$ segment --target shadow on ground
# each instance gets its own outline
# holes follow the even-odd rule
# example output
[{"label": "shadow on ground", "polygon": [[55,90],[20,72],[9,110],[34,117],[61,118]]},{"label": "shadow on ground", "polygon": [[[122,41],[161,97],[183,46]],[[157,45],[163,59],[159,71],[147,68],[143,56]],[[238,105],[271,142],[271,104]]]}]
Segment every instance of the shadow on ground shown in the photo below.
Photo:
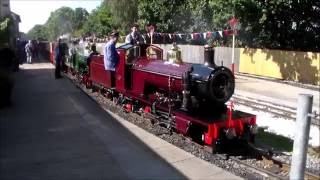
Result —
[{"label": "shadow on ground", "polygon": [[187,179],[182,173],[154,152],[145,144],[125,128],[109,114],[66,79],[54,80],[54,69],[41,68],[20,69],[15,75],[15,85],[13,93],[13,106],[0,110],[0,173],[1,179],[120,179],[134,179],[138,178],[151,179]]}]

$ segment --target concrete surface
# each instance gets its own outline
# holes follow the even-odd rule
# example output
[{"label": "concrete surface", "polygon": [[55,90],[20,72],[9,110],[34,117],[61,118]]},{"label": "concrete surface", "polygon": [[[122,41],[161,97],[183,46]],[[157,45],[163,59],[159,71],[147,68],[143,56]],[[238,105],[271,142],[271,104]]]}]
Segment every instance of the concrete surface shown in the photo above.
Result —
[{"label": "concrete surface", "polygon": [[0,178],[5,179],[114,179],[242,179],[215,166],[197,158],[147,132],[117,116],[103,109],[66,79],[54,80],[53,65],[46,63],[38,63],[40,64],[23,65],[21,71],[15,74],[16,82],[14,90],[13,103],[11,107],[0,110]]},{"label": "concrete surface", "polygon": [[280,105],[286,107],[290,107],[296,109],[298,96],[300,93],[313,95],[313,110],[316,110],[319,114],[320,110],[320,106],[319,104],[320,98],[320,89],[317,91],[298,87],[291,85],[281,83],[268,80],[254,78],[252,77],[237,75],[236,78],[236,86],[235,95],[238,95],[268,102]]}]

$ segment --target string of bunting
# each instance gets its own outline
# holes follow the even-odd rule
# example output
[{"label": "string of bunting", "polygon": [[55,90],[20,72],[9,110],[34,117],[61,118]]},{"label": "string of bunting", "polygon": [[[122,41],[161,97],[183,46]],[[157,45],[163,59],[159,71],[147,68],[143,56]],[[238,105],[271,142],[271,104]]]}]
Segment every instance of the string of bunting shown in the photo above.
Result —
[{"label": "string of bunting", "polygon": [[227,30],[211,32],[197,33],[187,33],[189,34],[181,33],[154,33],[154,36],[165,37],[169,37],[169,39],[187,39],[198,40],[205,39],[203,40],[210,39],[217,39],[226,37],[231,36],[232,36],[233,32],[232,28]]},{"label": "string of bunting", "polygon": [[[172,41],[187,40],[187,39],[196,40],[204,40],[215,39],[219,39],[227,37],[232,36],[234,31],[232,29],[228,29],[226,30],[209,32],[205,32],[201,33],[200,32],[192,33],[159,33],[157,32],[153,33],[153,37],[161,39],[168,39]],[[87,41],[93,40],[96,42],[105,42],[108,40],[105,38],[87,37],[83,39]],[[147,35],[150,39],[150,34],[144,34],[142,35],[145,39]],[[120,38],[124,39],[127,36],[120,36]],[[79,40],[79,38],[73,38],[73,40]],[[237,33],[236,30],[235,33]]]}]

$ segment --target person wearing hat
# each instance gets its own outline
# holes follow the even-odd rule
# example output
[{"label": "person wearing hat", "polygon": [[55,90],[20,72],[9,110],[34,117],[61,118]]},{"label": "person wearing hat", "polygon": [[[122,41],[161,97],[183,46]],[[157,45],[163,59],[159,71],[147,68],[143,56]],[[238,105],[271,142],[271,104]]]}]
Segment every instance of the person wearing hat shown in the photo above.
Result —
[{"label": "person wearing hat", "polygon": [[116,48],[116,44],[118,40],[119,36],[119,33],[115,31],[114,31],[109,35],[109,39],[104,48],[104,62],[105,70],[107,70],[111,71],[111,81],[112,79],[111,85],[114,86],[115,84],[115,71],[116,65],[117,65],[119,60],[119,56],[117,51]]},{"label": "person wearing hat", "polygon": [[129,43],[133,45],[139,44],[143,44],[144,42],[144,40],[141,35],[139,31],[139,26],[136,24],[134,24],[131,29],[131,33],[126,36],[125,43]]}]

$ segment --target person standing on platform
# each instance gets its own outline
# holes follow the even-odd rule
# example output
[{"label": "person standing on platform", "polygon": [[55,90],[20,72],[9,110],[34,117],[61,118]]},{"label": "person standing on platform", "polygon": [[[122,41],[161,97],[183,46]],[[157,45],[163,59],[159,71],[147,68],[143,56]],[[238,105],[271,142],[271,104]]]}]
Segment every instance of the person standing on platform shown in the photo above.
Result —
[{"label": "person standing on platform", "polygon": [[61,67],[62,59],[63,49],[61,41],[61,40],[59,37],[57,44],[55,48],[55,56],[56,54],[55,59],[56,62],[55,67],[55,78],[57,79],[62,78],[61,73]]},{"label": "person standing on platform", "polygon": [[25,50],[27,59],[27,63],[30,63],[28,64],[32,63],[33,49],[32,41],[30,39],[27,44],[25,46]]},{"label": "person standing on platform", "polygon": [[119,61],[119,57],[118,53],[116,49],[116,44],[118,40],[119,34],[119,33],[115,31],[110,34],[109,39],[104,48],[104,62],[105,70],[107,70],[111,71],[111,84],[113,88],[115,85],[115,68]]}]

